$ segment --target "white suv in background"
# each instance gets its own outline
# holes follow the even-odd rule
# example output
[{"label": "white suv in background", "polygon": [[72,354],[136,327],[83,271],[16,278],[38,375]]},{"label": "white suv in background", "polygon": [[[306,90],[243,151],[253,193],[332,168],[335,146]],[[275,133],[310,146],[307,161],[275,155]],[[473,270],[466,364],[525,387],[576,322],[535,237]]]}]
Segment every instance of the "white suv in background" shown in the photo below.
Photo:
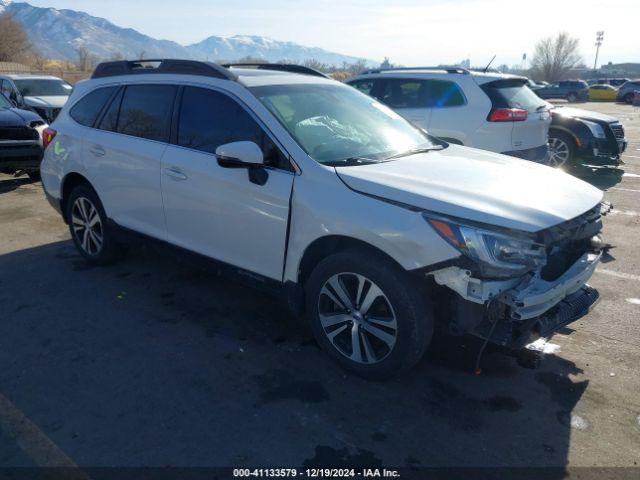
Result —
[{"label": "white suv in background", "polygon": [[61,113],[44,134],[46,151],[41,170],[46,196],[68,224],[75,245],[88,262],[102,264],[117,260],[122,232],[132,232],[191,252],[285,295],[289,305],[306,316],[320,345],[344,367],[368,378],[384,377],[416,364],[430,342],[435,324],[456,335],[471,334],[516,349],[583,316],[599,295],[587,284],[601,257],[600,216],[601,191],[561,171],[490,152],[448,144],[424,133],[378,101],[312,70],[283,65],[228,66],[179,59],[150,62],[111,62],[99,65],[90,80],[79,82]]},{"label": "white suv in background", "polygon": [[548,104],[529,89],[526,78],[498,73],[482,73],[457,67],[413,67],[370,70],[347,81],[348,84],[386,104],[408,120],[432,134],[449,142],[505,154],[543,163],[547,160],[547,136],[551,118],[548,109]]}]

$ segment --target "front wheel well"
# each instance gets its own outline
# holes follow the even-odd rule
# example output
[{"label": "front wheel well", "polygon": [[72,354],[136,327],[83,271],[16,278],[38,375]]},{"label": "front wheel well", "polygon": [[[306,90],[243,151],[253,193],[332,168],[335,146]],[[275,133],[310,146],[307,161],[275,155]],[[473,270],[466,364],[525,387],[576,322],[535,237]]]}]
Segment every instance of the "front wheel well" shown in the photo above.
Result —
[{"label": "front wheel well", "polygon": [[93,189],[91,184],[88,179],[82,175],[75,172],[73,172],[66,175],[63,181],[61,191],[61,200],[60,204],[63,217],[66,223],[67,220],[66,217],[67,205],[66,203],[72,191],[78,186],[83,184],[87,185]]},{"label": "front wheel well", "polygon": [[299,265],[298,274],[298,284],[303,285],[319,262],[331,255],[349,249],[357,249],[371,253],[372,257],[379,256],[390,260],[401,267],[395,259],[380,249],[366,242],[351,237],[339,235],[331,235],[316,239],[306,248]]}]

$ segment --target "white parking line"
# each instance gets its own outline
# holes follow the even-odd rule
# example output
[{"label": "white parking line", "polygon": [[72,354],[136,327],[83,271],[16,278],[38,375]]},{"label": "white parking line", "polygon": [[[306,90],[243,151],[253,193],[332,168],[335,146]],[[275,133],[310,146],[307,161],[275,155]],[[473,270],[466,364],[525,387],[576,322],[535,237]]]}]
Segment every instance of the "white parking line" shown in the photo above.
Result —
[{"label": "white parking line", "polygon": [[640,298],[627,298],[626,301],[631,304],[638,305],[640,305]]},{"label": "white parking line", "polygon": [[607,190],[615,190],[633,192],[640,192],[640,190],[635,189],[631,189],[616,187],[612,187]]},{"label": "white parking line", "polygon": [[628,274],[629,273],[619,272],[615,271],[601,268],[596,269],[596,273],[599,273],[619,278],[627,280],[631,280],[640,282],[640,275]]},{"label": "white parking line", "polygon": [[635,216],[640,216],[640,213],[634,211],[628,210],[622,210],[612,209],[611,211],[606,214],[609,215],[616,215]]},{"label": "white parking line", "polygon": [[625,173],[624,172],[623,177],[627,177],[640,178],[640,176],[639,174],[631,173]]}]

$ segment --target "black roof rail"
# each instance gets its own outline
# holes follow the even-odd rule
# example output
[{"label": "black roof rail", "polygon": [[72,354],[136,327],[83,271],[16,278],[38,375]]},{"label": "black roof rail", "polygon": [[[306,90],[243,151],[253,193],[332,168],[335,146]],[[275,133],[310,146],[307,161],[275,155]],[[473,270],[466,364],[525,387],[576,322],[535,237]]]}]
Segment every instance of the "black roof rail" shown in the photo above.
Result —
[{"label": "black roof rail", "polygon": [[226,68],[211,62],[176,59],[141,59],[143,60],[125,61],[117,61],[103,62],[97,65],[92,75],[92,79],[123,75],[140,74],[161,74],[165,73],[205,76],[235,81],[238,77]]},{"label": "black roof rail", "polygon": [[222,64],[222,66],[228,68],[232,67],[249,68],[253,68],[263,70],[283,71],[288,72],[329,78],[328,76],[321,72],[312,68],[301,65],[295,64],[264,63],[250,62],[241,62],[239,63],[230,63]]},{"label": "black roof rail", "polygon": [[457,66],[421,66],[417,67],[401,67],[379,68],[372,69],[362,72],[362,74],[372,74],[385,72],[392,71],[405,71],[424,70],[428,70],[432,71],[436,70],[445,71],[448,73],[457,73],[466,75],[470,74],[470,70],[466,68]]}]

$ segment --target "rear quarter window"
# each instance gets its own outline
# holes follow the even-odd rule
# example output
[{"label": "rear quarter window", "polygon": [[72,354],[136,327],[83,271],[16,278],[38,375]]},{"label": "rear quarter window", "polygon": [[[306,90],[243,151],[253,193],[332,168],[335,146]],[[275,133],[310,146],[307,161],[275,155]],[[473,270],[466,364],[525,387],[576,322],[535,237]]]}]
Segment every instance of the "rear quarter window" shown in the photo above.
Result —
[{"label": "rear quarter window", "polygon": [[111,86],[96,89],[86,95],[71,108],[69,115],[78,123],[85,126],[92,127],[105,104],[117,87]]}]

